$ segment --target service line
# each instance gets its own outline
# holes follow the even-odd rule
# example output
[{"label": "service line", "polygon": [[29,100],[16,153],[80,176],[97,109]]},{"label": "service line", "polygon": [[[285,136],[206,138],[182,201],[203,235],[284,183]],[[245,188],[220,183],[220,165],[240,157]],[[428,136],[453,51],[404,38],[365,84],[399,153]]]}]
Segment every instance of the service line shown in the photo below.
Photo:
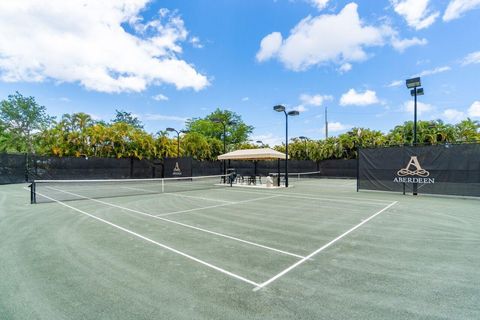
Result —
[{"label": "service line", "polygon": [[264,249],[291,256],[302,259],[304,256],[282,250],[239,238],[232,236],[213,231],[187,224],[150,214],[137,210],[125,207],[107,202],[101,200],[95,199],[80,195],[74,193],[51,187],[46,187],[56,191],[61,192],[92,201],[113,207],[123,210],[132,212],[149,217],[177,225],[195,230],[229,239],[235,241],[258,247]]}]

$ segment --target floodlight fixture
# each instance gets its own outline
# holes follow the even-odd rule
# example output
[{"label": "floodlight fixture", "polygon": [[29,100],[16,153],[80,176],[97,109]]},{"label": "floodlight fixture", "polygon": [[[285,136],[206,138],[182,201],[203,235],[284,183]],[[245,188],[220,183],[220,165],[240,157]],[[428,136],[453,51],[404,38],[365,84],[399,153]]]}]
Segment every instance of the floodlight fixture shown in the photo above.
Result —
[{"label": "floodlight fixture", "polygon": [[291,116],[298,116],[300,113],[296,110],[292,110],[288,112],[286,112],[286,110],[285,106],[281,105],[277,105],[273,107],[274,111],[279,112],[283,112],[285,115],[285,145],[285,155],[286,153],[285,162],[285,187],[288,187],[288,117]]},{"label": "floodlight fixture", "polygon": [[408,89],[416,88],[421,86],[421,81],[420,77],[414,77],[416,78],[407,79],[406,81],[406,85]]},{"label": "floodlight fixture", "polygon": [[[417,96],[424,95],[424,89],[422,88],[417,88],[416,90],[416,94]],[[415,89],[412,89],[410,90],[411,96],[415,96]]]},{"label": "floodlight fixture", "polygon": [[176,132],[177,130],[173,128],[169,127],[165,129],[167,130],[165,131],[172,132]]}]

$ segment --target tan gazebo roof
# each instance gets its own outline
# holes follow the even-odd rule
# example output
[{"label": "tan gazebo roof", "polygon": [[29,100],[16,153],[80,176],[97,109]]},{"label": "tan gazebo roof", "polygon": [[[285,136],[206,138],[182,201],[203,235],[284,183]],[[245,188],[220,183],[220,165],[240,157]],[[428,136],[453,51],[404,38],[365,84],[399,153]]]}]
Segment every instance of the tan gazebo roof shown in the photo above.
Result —
[{"label": "tan gazebo roof", "polygon": [[282,153],[269,148],[260,148],[258,149],[248,149],[238,150],[231,152],[218,156],[218,160],[268,160],[285,159],[286,155]]}]

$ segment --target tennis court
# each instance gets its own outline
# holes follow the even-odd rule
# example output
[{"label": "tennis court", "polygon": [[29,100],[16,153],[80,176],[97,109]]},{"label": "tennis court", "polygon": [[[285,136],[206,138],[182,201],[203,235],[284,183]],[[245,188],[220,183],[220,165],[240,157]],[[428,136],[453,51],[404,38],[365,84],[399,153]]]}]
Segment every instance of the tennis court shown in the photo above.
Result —
[{"label": "tennis court", "polygon": [[480,314],[480,208],[478,200],[447,197],[413,196],[376,192],[356,192],[356,181],[344,179],[291,179],[291,188],[267,189],[230,187],[218,184],[221,180],[216,178],[197,188],[174,188],[175,192],[167,192],[168,184],[158,186],[148,182],[96,184],[56,184],[37,188],[37,204],[30,204],[27,184],[0,186],[0,256],[0,319],[371,319],[477,319]]}]

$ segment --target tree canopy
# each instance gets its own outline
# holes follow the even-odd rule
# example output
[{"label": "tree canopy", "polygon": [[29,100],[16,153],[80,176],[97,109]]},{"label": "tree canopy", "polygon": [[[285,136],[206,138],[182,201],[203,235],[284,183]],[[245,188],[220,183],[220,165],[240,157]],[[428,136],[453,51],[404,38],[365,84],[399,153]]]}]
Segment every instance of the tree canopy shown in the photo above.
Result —
[{"label": "tree canopy", "polygon": [[[131,113],[117,110],[115,118],[109,123],[94,120],[90,115],[82,112],[64,115],[57,121],[46,113],[45,107],[38,105],[33,97],[25,97],[17,92],[0,102],[0,152],[26,152],[57,156],[120,157],[150,158],[177,157],[177,138],[169,136],[167,131],[162,130],[155,134],[146,132],[140,120]],[[189,156],[199,160],[215,160],[223,151],[224,127],[226,151],[260,147],[248,139],[254,128],[244,122],[240,115],[228,110],[217,109],[203,118],[192,118],[186,122],[186,131],[180,135],[180,156]],[[368,147],[400,145],[413,143],[413,121],[408,121],[394,127],[387,133],[367,128],[353,128],[347,132],[327,139],[317,140],[294,138],[289,142],[289,152],[292,159],[310,160],[319,161],[325,159],[354,159],[357,155],[357,146]],[[480,142],[480,122],[468,118],[455,124],[447,124],[440,120],[418,122],[418,144],[438,144],[460,142]],[[280,151],[285,151],[285,144],[273,147]]]},{"label": "tree canopy", "polygon": [[34,97],[25,97],[18,92],[8,96],[7,100],[0,101],[0,118],[2,129],[2,139],[8,138],[8,142],[3,142],[9,144],[7,149],[13,149],[20,152],[27,152],[35,153],[34,141],[33,137],[34,133],[44,130],[52,123],[54,117],[47,115],[45,107],[40,105],[36,102]]},{"label": "tree canopy", "polygon": [[138,129],[143,129],[144,127],[141,121],[131,113],[121,110],[114,110],[116,111],[116,115],[114,119],[112,119],[111,123],[125,123],[130,125]]}]

